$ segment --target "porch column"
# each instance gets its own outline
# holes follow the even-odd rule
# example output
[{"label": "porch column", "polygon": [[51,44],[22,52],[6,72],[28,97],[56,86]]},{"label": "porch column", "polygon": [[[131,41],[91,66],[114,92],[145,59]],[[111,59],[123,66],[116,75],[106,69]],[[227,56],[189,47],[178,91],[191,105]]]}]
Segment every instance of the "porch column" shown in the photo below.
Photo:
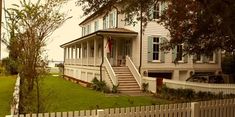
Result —
[{"label": "porch column", "polygon": [[65,46],[64,51],[64,64],[66,64],[67,60],[66,62],[67,56],[66,58],[67,54],[66,56],[67,52],[67,48]]},{"label": "porch column", "polygon": [[90,48],[90,44],[88,40],[87,43],[87,65],[89,65],[89,56]]},{"label": "porch column", "polygon": [[72,60],[71,59],[73,65],[74,63],[74,46],[72,46],[71,49],[71,58]]},{"label": "porch column", "polygon": [[97,41],[98,40],[94,39],[94,66],[96,66],[96,62],[97,50],[98,50],[97,45]]},{"label": "porch column", "polygon": [[77,44],[75,44],[75,60],[74,60],[76,65],[77,63],[78,65],[77,61],[78,63],[77,58]]},{"label": "porch column", "polygon": [[83,43],[81,43],[80,53],[81,52],[80,54],[81,56],[80,55],[81,59],[81,65],[83,65]]},{"label": "porch column", "polygon": [[75,46],[75,59],[77,59],[78,58],[77,53],[78,52],[77,49],[77,43]]},{"label": "porch column", "polygon": [[67,59],[69,59],[69,47],[67,47]]},{"label": "porch column", "polygon": [[103,39],[104,43],[103,47],[104,45],[103,49],[104,57],[107,57],[107,47],[106,49],[107,41],[107,37],[104,37],[104,41]]}]

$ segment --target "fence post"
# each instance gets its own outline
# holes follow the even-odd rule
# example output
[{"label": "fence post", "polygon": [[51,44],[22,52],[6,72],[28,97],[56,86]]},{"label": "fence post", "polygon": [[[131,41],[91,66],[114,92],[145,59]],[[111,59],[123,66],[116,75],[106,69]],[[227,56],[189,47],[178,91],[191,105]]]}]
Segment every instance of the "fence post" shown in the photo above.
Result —
[{"label": "fence post", "polygon": [[191,105],[191,117],[199,117],[200,114],[199,111],[200,113],[199,108],[200,110],[199,103],[198,102],[192,102]]},{"label": "fence post", "polygon": [[104,117],[104,110],[100,109],[101,110],[97,110],[97,117]]}]

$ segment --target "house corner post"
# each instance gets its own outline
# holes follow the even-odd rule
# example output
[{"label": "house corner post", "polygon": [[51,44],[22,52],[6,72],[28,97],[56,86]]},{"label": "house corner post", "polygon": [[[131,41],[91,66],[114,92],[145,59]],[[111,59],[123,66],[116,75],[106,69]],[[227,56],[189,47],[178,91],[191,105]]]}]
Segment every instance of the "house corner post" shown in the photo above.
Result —
[{"label": "house corner post", "polygon": [[199,117],[200,113],[200,109],[199,111],[200,107],[198,102],[192,102],[191,105],[191,117]]}]

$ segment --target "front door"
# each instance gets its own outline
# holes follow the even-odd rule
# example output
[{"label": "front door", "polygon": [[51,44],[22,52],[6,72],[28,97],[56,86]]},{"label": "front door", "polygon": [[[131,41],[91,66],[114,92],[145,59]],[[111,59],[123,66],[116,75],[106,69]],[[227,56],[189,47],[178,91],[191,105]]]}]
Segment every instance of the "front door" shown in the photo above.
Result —
[{"label": "front door", "polygon": [[127,55],[131,57],[131,50],[132,46],[131,41],[130,39],[120,39],[118,45],[117,61],[117,66],[125,66],[126,58],[125,58]]}]

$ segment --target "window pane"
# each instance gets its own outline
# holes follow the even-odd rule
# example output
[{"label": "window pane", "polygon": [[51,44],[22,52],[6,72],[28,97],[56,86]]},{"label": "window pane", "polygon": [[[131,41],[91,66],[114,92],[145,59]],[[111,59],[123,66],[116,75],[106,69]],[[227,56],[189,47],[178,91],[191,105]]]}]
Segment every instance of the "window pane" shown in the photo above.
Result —
[{"label": "window pane", "polygon": [[153,40],[153,42],[155,42],[159,43],[159,37],[154,37]]},{"label": "window pane", "polygon": [[201,55],[196,55],[196,61],[201,61]]},{"label": "window pane", "polygon": [[209,59],[209,61],[213,61],[213,53],[210,53],[208,57]]},{"label": "window pane", "polygon": [[158,2],[155,6],[154,4],[153,18],[156,19],[160,18],[159,17],[160,6],[159,8],[160,4]]},{"label": "window pane", "polygon": [[182,45],[178,45],[177,48],[177,58],[180,62],[182,60],[183,54]]},{"label": "window pane", "polygon": [[153,60],[159,60],[159,53],[153,53]]}]

